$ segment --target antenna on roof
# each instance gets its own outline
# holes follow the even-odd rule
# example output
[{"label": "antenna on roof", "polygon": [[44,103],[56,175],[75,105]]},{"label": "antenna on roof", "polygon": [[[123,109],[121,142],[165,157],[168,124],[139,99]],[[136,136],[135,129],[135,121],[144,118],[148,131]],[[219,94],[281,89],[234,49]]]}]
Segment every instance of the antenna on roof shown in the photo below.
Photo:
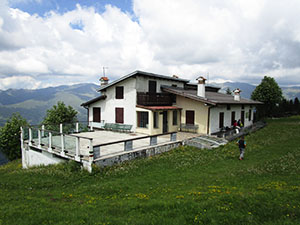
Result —
[{"label": "antenna on roof", "polygon": [[209,84],[209,72],[207,72],[207,84]]},{"label": "antenna on roof", "polygon": [[109,68],[108,67],[104,67],[103,65],[103,77],[105,77],[105,70]]}]

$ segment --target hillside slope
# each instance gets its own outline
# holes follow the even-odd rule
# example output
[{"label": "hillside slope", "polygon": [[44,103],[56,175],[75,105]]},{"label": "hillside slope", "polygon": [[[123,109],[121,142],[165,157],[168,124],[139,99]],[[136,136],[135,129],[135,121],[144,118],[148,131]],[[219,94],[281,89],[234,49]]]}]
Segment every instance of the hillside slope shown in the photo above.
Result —
[{"label": "hillside slope", "polygon": [[266,127],[246,137],[247,145],[244,161],[238,161],[239,150],[234,142],[212,150],[181,147],[169,152],[149,158],[131,161],[123,164],[95,171],[93,175],[81,170],[73,163],[44,167],[38,167],[22,171],[19,160],[0,167],[0,223],[5,224],[151,224],[225,224],[299,224],[300,218],[300,165],[300,117],[283,119],[269,120]]}]

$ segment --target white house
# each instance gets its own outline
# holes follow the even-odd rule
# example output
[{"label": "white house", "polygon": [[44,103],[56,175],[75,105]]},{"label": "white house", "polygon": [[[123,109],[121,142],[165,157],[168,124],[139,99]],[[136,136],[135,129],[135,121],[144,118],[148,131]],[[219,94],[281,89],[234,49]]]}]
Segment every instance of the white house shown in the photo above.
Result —
[{"label": "white house", "polygon": [[205,78],[202,77],[198,78],[198,84],[189,84],[189,80],[181,79],[176,76],[167,76],[139,71],[136,71],[110,83],[106,77],[100,78],[101,84],[99,92],[101,92],[100,96],[82,104],[88,111],[88,119],[90,123],[93,123],[93,127],[100,127],[103,123],[119,123],[132,125],[132,131],[148,134],[158,134],[182,130],[192,131],[203,134],[211,134],[220,131],[221,128],[232,125],[234,120],[241,119],[245,126],[251,125],[253,121],[255,105],[260,104],[260,102],[244,99],[240,97],[240,91],[235,91],[235,96],[219,93],[219,88],[207,86],[205,86]]}]

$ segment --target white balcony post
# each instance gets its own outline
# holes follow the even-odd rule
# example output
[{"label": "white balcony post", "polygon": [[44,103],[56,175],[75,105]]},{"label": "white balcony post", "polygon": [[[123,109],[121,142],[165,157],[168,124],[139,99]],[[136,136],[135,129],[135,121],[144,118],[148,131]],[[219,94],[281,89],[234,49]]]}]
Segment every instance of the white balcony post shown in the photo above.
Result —
[{"label": "white balcony post", "polygon": [[90,125],[90,130],[93,131],[93,122],[91,122]]},{"label": "white balcony post", "polygon": [[23,129],[24,128],[20,127],[20,135],[21,147],[23,150],[24,146],[24,136]]},{"label": "white balcony post", "polygon": [[77,121],[76,126],[76,133],[79,133],[79,123]]},{"label": "white balcony post", "polygon": [[76,161],[80,161],[80,137],[76,137],[76,146],[75,159]]},{"label": "white balcony post", "polygon": [[41,148],[41,131],[42,130],[38,129],[38,148]]},{"label": "white balcony post", "polygon": [[64,134],[61,133],[61,156],[65,156],[64,147]]},{"label": "white balcony post", "polygon": [[63,132],[63,124],[60,124],[60,134],[64,133]]},{"label": "white balcony post", "polygon": [[90,139],[89,142],[89,161],[90,163],[93,162],[94,158],[93,145],[93,139]]},{"label": "white balcony post", "polygon": [[41,134],[43,138],[45,135],[45,125],[42,125],[42,133]]},{"label": "white balcony post", "polygon": [[29,128],[29,144],[31,147],[32,143],[32,130],[33,129]]},{"label": "white balcony post", "polygon": [[49,140],[48,142],[49,144],[48,151],[51,152],[52,152],[52,134],[53,133],[49,132],[49,138],[48,136]]}]

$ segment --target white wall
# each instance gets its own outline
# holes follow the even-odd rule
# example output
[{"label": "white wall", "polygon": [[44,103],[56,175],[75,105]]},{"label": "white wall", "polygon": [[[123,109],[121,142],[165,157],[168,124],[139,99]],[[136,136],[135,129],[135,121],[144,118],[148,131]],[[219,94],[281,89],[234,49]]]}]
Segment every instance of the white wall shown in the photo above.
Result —
[{"label": "white wall", "polygon": [[[101,107],[101,120],[104,120],[105,123],[115,123],[115,108],[117,107],[124,108],[124,124],[129,124],[133,125],[133,132],[136,125],[136,114],[135,110],[136,104],[136,78],[130,78],[121,82],[116,85],[114,85],[106,90],[105,95],[108,97],[104,100],[101,100],[90,105],[89,108],[89,121],[93,121],[93,107]],[[124,99],[115,99],[115,90],[116,86],[124,86]]]},{"label": "white wall", "polygon": [[239,120],[241,117],[241,111],[245,111],[245,120],[244,127],[251,125],[253,122],[253,111],[254,107],[251,108],[251,121],[249,121],[249,117],[246,116],[249,114],[250,105],[244,105],[244,109],[242,109],[242,105],[231,105],[230,110],[227,110],[227,106],[225,105],[220,105],[216,107],[212,107],[210,110],[210,133],[214,133],[220,131],[219,124],[219,114],[220,112],[224,112],[224,127],[229,126],[227,127],[231,127],[231,114],[234,110],[235,112],[235,120]]},{"label": "white wall", "polygon": [[152,80],[157,82],[157,84],[156,89],[159,94],[161,91],[160,86],[162,85],[166,85],[170,86],[173,84],[177,85],[177,87],[183,87],[184,85],[184,83],[179,81],[166,80],[162,79],[154,78],[143,76],[138,76],[136,86],[137,92],[148,92],[148,86],[149,80]]},{"label": "white wall", "polygon": [[46,165],[55,164],[67,161],[67,159],[64,159],[56,157],[52,154],[44,151],[40,152],[39,152],[29,149],[28,150],[22,149],[22,167],[24,168],[28,168],[33,166]]}]

